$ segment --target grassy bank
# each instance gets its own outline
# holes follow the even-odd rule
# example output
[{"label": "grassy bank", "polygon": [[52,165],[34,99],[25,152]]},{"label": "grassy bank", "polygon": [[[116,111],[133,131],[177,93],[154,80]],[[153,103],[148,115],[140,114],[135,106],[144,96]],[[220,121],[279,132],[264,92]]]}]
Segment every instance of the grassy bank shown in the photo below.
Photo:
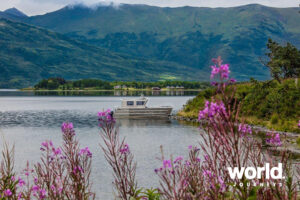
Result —
[{"label": "grassy bank", "polygon": [[[280,83],[274,80],[270,81],[260,82],[253,80],[251,82],[236,84],[237,91],[236,92],[236,97],[238,102],[242,102],[241,111],[247,122],[247,123],[255,125],[261,125],[273,130],[295,132],[300,133],[298,126],[298,120],[300,120],[300,84],[294,79],[286,79]],[[178,115],[189,118],[197,118],[199,110],[203,108],[205,100],[209,100],[213,97],[218,99],[218,95],[215,89],[207,89],[202,91],[193,99],[187,102],[185,106],[178,114]]]}]

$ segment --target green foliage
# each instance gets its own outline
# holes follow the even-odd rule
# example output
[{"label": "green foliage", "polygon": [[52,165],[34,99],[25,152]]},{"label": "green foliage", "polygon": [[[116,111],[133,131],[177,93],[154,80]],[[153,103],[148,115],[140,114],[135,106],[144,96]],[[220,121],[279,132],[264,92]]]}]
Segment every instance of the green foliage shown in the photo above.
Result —
[{"label": "green foliage", "polygon": [[159,189],[154,189],[152,188],[148,189],[140,188],[135,191],[135,197],[131,197],[130,200],[141,200],[145,199],[150,200],[160,200],[160,194],[158,190]]},{"label": "green foliage", "polygon": [[297,144],[300,149],[300,137],[298,137],[296,141]]},{"label": "green foliage", "polygon": [[151,200],[159,200],[160,198],[160,194],[157,189],[150,188],[152,189],[145,189],[144,194],[146,198],[146,199]]},{"label": "green foliage", "polygon": [[59,86],[62,85],[66,84],[66,81],[62,78],[51,78],[47,79],[44,79],[41,81],[36,85],[35,84],[35,89],[50,89],[48,90],[58,89]]},{"label": "green foliage", "polygon": [[281,46],[277,43],[270,39],[269,38],[267,46],[270,51],[267,55],[268,56],[270,60],[267,64],[267,66],[270,70],[271,74],[272,77],[279,81],[280,81],[281,78],[293,78],[300,77],[300,52],[296,47],[289,43],[286,44],[286,46]]},{"label": "green foliage", "polygon": [[[300,115],[300,95],[299,84],[293,79],[286,79],[280,83],[276,80],[261,82],[251,80],[253,81],[235,85],[237,86],[236,98],[239,102],[243,101],[241,111],[246,117],[246,118],[250,123],[263,125],[273,129],[284,131],[290,131],[299,132],[297,125]],[[201,91],[197,97],[189,101],[185,107],[184,107],[182,115],[190,113],[190,116],[197,117],[198,111],[204,107],[205,100],[209,100],[213,97],[217,98],[215,89],[205,89],[207,90]]]}]

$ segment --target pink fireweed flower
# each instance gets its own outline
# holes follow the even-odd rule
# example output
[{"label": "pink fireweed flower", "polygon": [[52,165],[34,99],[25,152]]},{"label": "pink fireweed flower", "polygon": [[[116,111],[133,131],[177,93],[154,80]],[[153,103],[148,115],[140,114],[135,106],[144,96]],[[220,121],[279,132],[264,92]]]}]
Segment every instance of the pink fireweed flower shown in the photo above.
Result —
[{"label": "pink fireweed flower", "polygon": [[171,168],[172,167],[171,160],[164,160],[163,163],[163,168]]},{"label": "pink fireweed flower", "polygon": [[198,120],[199,121],[205,118],[209,118],[210,119],[218,115],[222,114],[226,114],[226,110],[224,105],[223,102],[216,103],[207,101],[206,100],[204,109],[199,111]]},{"label": "pink fireweed flower", "polygon": [[226,185],[221,177],[218,177],[218,181],[220,185],[220,192],[225,192],[226,186]]},{"label": "pink fireweed flower", "polygon": [[204,169],[203,174],[205,177],[210,177],[208,178],[212,177],[212,172],[209,170],[205,170]]},{"label": "pink fireweed flower", "polygon": [[70,131],[73,130],[73,123],[65,122],[64,122],[61,127],[62,132]]},{"label": "pink fireweed flower", "polygon": [[18,178],[18,183],[19,187],[23,187],[25,185],[25,181],[20,178]]},{"label": "pink fireweed flower", "polygon": [[129,147],[127,144],[123,144],[125,145],[120,149],[121,154],[125,154],[130,152]]},{"label": "pink fireweed flower", "polygon": [[204,156],[205,161],[207,161],[207,163],[210,159],[211,158],[207,155]]},{"label": "pink fireweed flower", "polygon": [[164,169],[161,167],[156,169],[155,168],[154,172],[157,173],[162,171]]},{"label": "pink fireweed flower", "polygon": [[212,81],[211,84],[213,86],[218,86],[218,83],[214,81]]},{"label": "pink fireweed flower", "polygon": [[191,164],[192,163],[187,160],[185,162],[186,167],[187,166],[190,166]]},{"label": "pink fireweed flower", "polygon": [[40,189],[38,185],[34,185],[32,188],[33,192],[36,192]]},{"label": "pink fireweed flower", "polygon": [[48,148],[48,141],[45,141],[41,143],[41,146],[47,148]]},{"label": "pink fireweed flower", "polygon": [[266,143],[267,143],[274,146],[281,146],[282,144],[279,133],[272,133],[268,132],[266,135],[270,137],[267,139],[266,138]]},{"label": "pink fireweed flower", "polygon": [[87,155],[88,157],[92,157],[92,153],[90,151],[88,147],[81,149],[79,153],[80,157],[82,155]]},{"label": "pink fireweed flower", "polygon": [[191,146],[190,144],[188,147],[189,150],[192,150],[193,148],[192,144]]},{"label": "pink fireweed flower", "polygon": [[6,189],[4,192],[4,196],[7,197],[11,196],[12,194],[11,190],[10,189]]},{"label": "pink fireweed flower", "polygon": [[248,134],[252,134],[252,130],[251,126],[250,126],[246,124],[240,124],[238,128],[238,131],[242,133],[241,135],[242,137]]},{"label": "pink fireweed flower", "polygon": [[53,185],[51,185],[50,188],[55,194],[56,192],[56,187]]},{"label": "pink fireweed flower", "polygon": [[220,70],[217,66],[211,66],[211,70],[212,69],[210,78],[212,79],[217,75],[219,74]]},{"label": "pink fireweed flower", "polygon": [[77,174],[77,172],[83,172],[83,169],[79,166],[78,166],[74,168],[73,171],[74,174]]},{"label": "pink fireweed flower", "polygon": [[[229,72],[230,74],[229,68],[229,64],[223,64],[225,65],[220,65],[220,67],[215,66],[211,66],[211,70],[212,68],[210,78],[212,79],[216,77],[218,74],[222,80],[224,79],[228,79],[229,77]],[[232,80],[234,80],[233,78]]]},{"label": "pink fireweed flower", "polygon": [[114,123],[115,121],[114,117],[113,119],[113,114],[111,110],[110,109],[106,109],[108,110],[102,112],[98,112],[98,116],[99,126],[101,127],[104,125],[102,124],[109,123]]},{"label": "pink fireweed flower", "polygon": [[238,82],[234,79],[230,79],[229,82],[231,83],[235,83]]},{"label": "pink fireweed flower", "polygon": [[178,163],[182,161],[183,160],[183,156],[179,156],[175,159],[174,163]]},{"label": "pink fireweed flower", "polygon": [[45,189],[41,189],[39,192],[39,198],[41,199],[45,199],[46,197],[46,190]]},{"label": "pink fireweed flower", "polygon": [[55,148],[57,149],[53,148],[52,150],[54,155],[61,155],[62,152],[60,148]]},{"label": "pink fireweed flower", "polygon": [[300,119],[298,122],[298,128],[300,128]]},{"label": "pink fireweed flower", "polygon": [[63,122],[62,127],[61,125],[61,129],[64,135],[66,136],[73,137],[75,134],[75,132],[73,128],[74,128],[73,125],[73,123],[67,122]]},{"label": "pink fireweed flower", "polygon": [[229,69],[229,65],[227,64],[223,64],[225,65],[221,65],[219,69],[219,72],[221,79],[228,79],[229,77],[229,73],[230,73]]},{"label": "pink fireweed flower", "polygon": [[223,59],[222,61],[221,56],[218,56],[218,58],[213,58],[212,61],[213,63],[220,66],[221,64],[222,66]]},{"label": "pink fireweed flower", "polygon": [[11,179],[14,183],[15,180],[15,177],[13,176],[12,175]]}]

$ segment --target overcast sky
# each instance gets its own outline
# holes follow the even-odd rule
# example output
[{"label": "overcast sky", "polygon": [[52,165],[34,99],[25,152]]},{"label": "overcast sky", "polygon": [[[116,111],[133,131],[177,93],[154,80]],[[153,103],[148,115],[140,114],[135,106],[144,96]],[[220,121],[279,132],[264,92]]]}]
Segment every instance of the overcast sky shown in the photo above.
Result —
[{"label": "overcast sky", "polygon": [[209,7],[229,7],[248,4],[255,3],[263,4],[263,5],[275,7],[296,7],[300,4],[300,0],[103,0],[57,0],[0,0],[0,10],[4,10],[13,7],[15,7],[22,11],[28,15],[34,15],[43,14],[49,12],[54,11],[63,7],[70,4],[83,3],[88,5],[92,5],[101,2],[115,2],[116,4],[123,3],[145,4],[159,6],[165,6],[174,7],[183,6],[190,5],[188,6]]}]

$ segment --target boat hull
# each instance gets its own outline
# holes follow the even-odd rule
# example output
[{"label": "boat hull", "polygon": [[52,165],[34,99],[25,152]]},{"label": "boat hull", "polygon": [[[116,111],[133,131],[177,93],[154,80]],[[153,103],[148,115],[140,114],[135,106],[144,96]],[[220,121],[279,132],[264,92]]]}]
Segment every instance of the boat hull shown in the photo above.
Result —
[{"label": "boat hull", "polygon": [[160,107],[156,108],[119,108],[115,109],[113,116],[116,118],[127,118],[136,119],[149,118],[153,119],[162,118],[167,118],[171,115],[172,109],[172,107]]}]

